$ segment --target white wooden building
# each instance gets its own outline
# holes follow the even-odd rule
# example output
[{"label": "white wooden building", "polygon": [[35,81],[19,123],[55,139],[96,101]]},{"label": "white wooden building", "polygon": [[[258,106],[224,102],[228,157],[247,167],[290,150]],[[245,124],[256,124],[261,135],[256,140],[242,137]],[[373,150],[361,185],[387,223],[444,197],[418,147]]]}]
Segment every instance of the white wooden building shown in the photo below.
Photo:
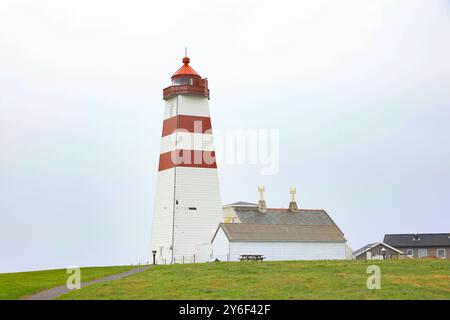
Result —
[{"label": "white wooden building", "polygon": [[257,204],[239,202],[224,207],[224,223],[219,225],[212,240],[212,258],[224,261],[237,261],[241,255],[263,255],[266,260],[316,260],[349,259],[348,248],[344,235],[325,210],[297,209],[296,204],[291,204],[289,209],[276,209],[266,208],[264,203]]}]

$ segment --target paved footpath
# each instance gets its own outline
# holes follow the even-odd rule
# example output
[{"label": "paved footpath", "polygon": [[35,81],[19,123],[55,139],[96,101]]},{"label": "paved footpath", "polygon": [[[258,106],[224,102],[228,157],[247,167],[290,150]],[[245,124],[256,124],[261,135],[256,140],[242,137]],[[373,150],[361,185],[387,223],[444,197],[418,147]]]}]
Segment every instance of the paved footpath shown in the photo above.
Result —
[{"label": "paved footpath", "polygon": [[[59,297],[64,294],[68,293],[74,290],[69,290],[65,285],[49,289],[27,296],[20,300],[53,300]],[[134,274],[139,273],[151,268],[151,266],[144,267],[136,268],[125,272],[93,280],[86,282],[81,282],[81,288],[94,284],[114,280],[120,279]]]}]

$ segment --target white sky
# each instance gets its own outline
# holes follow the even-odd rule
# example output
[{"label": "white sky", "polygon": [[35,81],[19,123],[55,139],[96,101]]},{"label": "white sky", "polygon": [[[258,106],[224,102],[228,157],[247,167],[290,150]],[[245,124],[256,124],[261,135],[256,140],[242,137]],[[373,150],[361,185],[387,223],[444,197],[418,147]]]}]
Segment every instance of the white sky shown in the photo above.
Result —
[{"label": "white sky", "polygon": [[215,129],[254,128],[280,129],[280,173],[272,176],[261,176],[256,166],[219,166],[222,202],[256,201],[256,185],[265,183],[267,204],[272,207],[286,207],[289,200],[288,187],[296,185],[302,207],[326,209],[343,230],[354,249],[373,241],[382,240],[384,233],[450,232],[450,18],[449,2],[436,0],[272,1],[17,1],[2,0],[0,8],[0,272],[78,265],[127,264],[148,259],[151,223],[163,112],[162,89],[169,84],[171,74],[178,68],[187,44],[192,66],[210,81],[212,122]]}]

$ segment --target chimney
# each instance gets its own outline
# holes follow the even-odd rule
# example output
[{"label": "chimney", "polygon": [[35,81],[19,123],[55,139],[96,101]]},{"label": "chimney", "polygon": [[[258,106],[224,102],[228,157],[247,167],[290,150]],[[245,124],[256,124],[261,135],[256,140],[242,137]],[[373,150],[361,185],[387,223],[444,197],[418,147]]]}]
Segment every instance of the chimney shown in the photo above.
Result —
[{"label": "chimney", "polygon": [[265,204],[264,195],[265,190],[264,186],[258,186],[259,197],[258,206],[258,211],[262,213],[266,213],[267,211],[266,202]]},{"label": "chimney", "polygon": [[297,203],[295,198],[296,196],[296,189],[295,187],[291,187],[290,190],[291,199],[290,201],[288,210],[291,212],[298,212],[298,208]]}]

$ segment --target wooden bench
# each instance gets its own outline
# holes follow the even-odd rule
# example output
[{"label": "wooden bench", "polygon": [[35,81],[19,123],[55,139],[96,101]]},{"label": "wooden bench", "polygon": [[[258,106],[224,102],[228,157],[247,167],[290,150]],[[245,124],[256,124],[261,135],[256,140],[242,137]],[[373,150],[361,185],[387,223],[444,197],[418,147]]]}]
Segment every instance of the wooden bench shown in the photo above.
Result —
[{"label": "wooden bench", "polygon": [[239,261],[262,261],[264,260],[264,256],[262,255],[249,255],[245,254],[247,255],[240,255]]}]

